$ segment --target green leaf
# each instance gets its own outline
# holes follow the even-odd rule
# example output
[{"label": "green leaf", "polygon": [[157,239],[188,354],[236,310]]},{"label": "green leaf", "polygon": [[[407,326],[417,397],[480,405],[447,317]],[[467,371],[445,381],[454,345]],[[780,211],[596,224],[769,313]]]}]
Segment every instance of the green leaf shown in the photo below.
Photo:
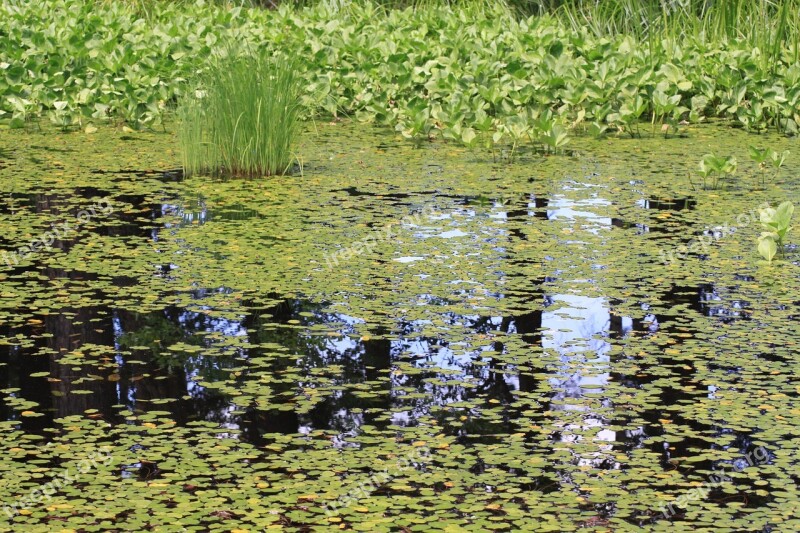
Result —
[{"label": "green leaf", "polygon": [[759,239],[758,244],[758,251],[762,257],[771,262],[777,252],[777,245],[774,239],[774,234],[767,233],[763,233]]},{"label": "green leaf", "polygon": [[475,130],[471,128],[465,128],[462,132],[462,140],[466,146],[470,146],[472,145],[477,136]]}]

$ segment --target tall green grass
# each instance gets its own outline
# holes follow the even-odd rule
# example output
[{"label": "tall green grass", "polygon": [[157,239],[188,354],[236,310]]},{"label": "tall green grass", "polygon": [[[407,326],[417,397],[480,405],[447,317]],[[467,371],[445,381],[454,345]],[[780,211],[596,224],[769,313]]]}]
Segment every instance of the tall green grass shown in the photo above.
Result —
[{"label": "tall green grass", "polygon": [[290,61],[275,59],[262,52],[243,54],[228,49],[224,58],[214,60],[209,70],[201,78],[195,90],[184,96],[179,106],[179,139],[183,154],[183,166],[186,175],[205,174],[231,176],[263,176],[286,173],[294,160],[293,151],[299,133],[301,113],[300,100],[302,92],[296,70]]},{"label": "tall green grass", "polygon": [[776,62],[784,51],[788,51],[796,60],[800,38],[800,0],[688,0],[678,1],[656,0],[529,0],[529,7],[536,6],[532,11],[551,11],[576,28],[588,28],[599,36],[629,35],[657,46],[660,40],[666,38],[675,40],[689,38],[696,39],[702,42],[722,45],[730,41],[745,42],[760,50],[765,62]]}]

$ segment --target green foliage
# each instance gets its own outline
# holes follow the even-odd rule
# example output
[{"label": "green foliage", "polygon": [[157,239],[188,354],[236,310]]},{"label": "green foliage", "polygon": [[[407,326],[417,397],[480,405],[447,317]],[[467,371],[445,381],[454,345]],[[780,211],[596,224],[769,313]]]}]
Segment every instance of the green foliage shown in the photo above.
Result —
[{"label": "green foliage", "polygon": [[751,159],[760,166],[765,166],[766,162],[770,157],[771,148],[761,149],[751,145],[749,148],[749,154]]},{"label": "green foliage", "polygon": [[300,85],[293,64],[284,58],[273,58],[264,53],[242,55],[238,52],[228,49],[224,57],[219,58],[202,78],[197,88],[183,97],[179,109],[180,123],[179,136],[184,157],[184,170],[187,175],[203,173],[249,176],[261,176],[285,173],[292,162],[293,150],[298,134],[300,110]]},{"label": "green foliage", "polygon": [[659,0],[606,0],[602,1],[564,0],[557,2],[541,2],[547,6],[543,10],[556,13],[561,19],[569,22],[576,31],[587,28],[597,36],[610,37],[622,34],[634,36],[655,53],[669,52],[664,40],[695,39],[713,46],[725,46],[734,42],[747,43],[748,48],[758,52],[753,56],[767,72],[787,53],[797,62],[800,37],[800,21],[796,15],[800,9],[800,3],[796,0],[731,0],[721,1],[691,0],[666,2]]},{"label": "green foliage", "polygon": [[756,186],[765,187],[766,183],[766,172],[769,163],[772,167],[775,174],[782,168],[790,152],[787,149],[779,153],[771,148],[760,149],[751,145],[749,148],[750,159],[758,165],[759,173],[759,178]]},{"label": "green foliage", "polygon": [[789,150],[778,152],[770,149],[770,160],[774,169],[780,169],[783,165],[790,152]]},{"label": "green foliage", "polygon": [[759,172],[756,187],[764,187],[766,183],[766,163],[770,156],[771,148],[761,149],[751,145],[749,148],[750,159],[758,165]]},{"label": "green foliage", "polygon": [[[438,138],[472,147],[511,147],[512,153],[524,143],[553,152],[551,128],[557,125],[560,133],[641,136],[640,123],[650,121],[655,132],[676,133],[679,127],[714,117],[755,132],[769,128],[796,134],[800,120],[800,70],[795,39],[797,22],[784,8],[749,9],[739,0],[735,11],[695,6],[664,14],[651,3],[618,0],[614,2],[541,2],[525,10],[539,15],[526,18],[500,5],[478,2],[416,2],[412,9],[394,9],[364,0],[352,2],[316,2],[306,6],[282,5],[274,9],[253,8],[246,2],[99,2],[88,0],[46,0],[42,2],[3,2],[0,13],[7,29],[0,34],[0,123],[19,128],[44,115],[66,130],[106,120],[139,129],[161,124],[192,85],[185,81],[208,69],[220,42],[236,42],[246,49],[275,49],[296,60],[297,76],[304,80],[302,99],[309,113],[329,117],[345,116],[393,128],[415,142]],[[754,47],[750,22],[761,16],[765,36],[781,31],[781,35]],[[534,123],[546,114],[554,121],[542,129]],[[722,23],[729,16],[739,34]],[[656,18],[642,26],[645,14]]]},{"label": "green foliage", "polygon": [[776,208],[767,208],[760,210],[760,220],[762,225],[767,231],[762,233],[758,240],[758,252],[770,263],[778,252],[783,256],[785,252],[784,241],[786,235],[791,228],[790,224],[794,209],[793,203],[785,201]]},{"label": "green foliage", "polygon": [[767,232],[763,232],[759,238],[757,249],[760,255],[765,258],[770,263],[776,254],[778,248],[772,233]]},{"label": "green foliage", "polygon": [[718,189],[735,173],[738,165],[736,158],[732,156],[726,157],[717,156],[714,154],[710,153],[703,156],[700,162],[698,171],[703,181],[703,189]]},{"label": "green foliage", "polygon": [[553,124],[541,137],[547,149],[555,153],[569,142],[569,138],[566,129],[559,124]]}]

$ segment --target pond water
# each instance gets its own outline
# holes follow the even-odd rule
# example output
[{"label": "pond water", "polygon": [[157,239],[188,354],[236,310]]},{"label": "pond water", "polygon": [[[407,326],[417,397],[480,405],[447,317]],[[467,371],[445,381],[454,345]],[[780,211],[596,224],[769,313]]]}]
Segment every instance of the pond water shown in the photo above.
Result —
[{"label": "pond water", "polygon": [[[789,531],[798,529],[799,287],[793,247],[784,265],[764,266],[755,251],[758,206],[797,198],[797,152],[763,190],[752,190],[756,169],[746,160],[748,143],[790,150],[795,141],[710,126],[692,129],[688,137],[574,141],[567,155],[545,157],[524,151],[513,164],[439,143],[415,147],[363,126],[320,124],[303,138],[303,177],[221,181],[181,178],[173,137],[167,134],[4,133],[0,140],[0,268],[0,357],[3,529],[32,528],[170,530],[354,529],[367,531],[656,530]],[[740,173],[727,190],[696,190],[687,178],[708,151],[740,158]],[[31,503],[30,491],[59,478],[57,490]]]}]

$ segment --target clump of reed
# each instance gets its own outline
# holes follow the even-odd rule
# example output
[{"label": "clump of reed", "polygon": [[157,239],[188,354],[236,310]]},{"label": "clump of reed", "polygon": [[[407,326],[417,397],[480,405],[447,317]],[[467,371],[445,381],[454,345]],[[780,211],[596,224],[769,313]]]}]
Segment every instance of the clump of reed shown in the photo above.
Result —
[{"label": "clump of reed", "polygon": [[212,60],[209,68],[198,79],[195,87],[184,96],[179,105],[179,139],[182,150],[184,173],[188,176],[200,174],[253,177],[286,174],[295,158],[293,150],[300,131],[301,105],[301,85],[296,69],[290,60],[273,58],[265,52],[242,52],[229,47],[220,57]]},{"label": "clump of reed", "polygon": [[577,29],[588,28],[599,36],[630,35],[649,43],[651,48],[658,47],[661,39],[695,39],[705,42],[723,45],[728,41],[746,42],[760,51],[765,63],[775,65],[786,51],[796,63],[800,54],[800,19],[796,16],[800,8],[800,0],[683,0],[679,1],[645,0],[517,0],[529,6],[529,11],[553,12],[563,17]]}]

